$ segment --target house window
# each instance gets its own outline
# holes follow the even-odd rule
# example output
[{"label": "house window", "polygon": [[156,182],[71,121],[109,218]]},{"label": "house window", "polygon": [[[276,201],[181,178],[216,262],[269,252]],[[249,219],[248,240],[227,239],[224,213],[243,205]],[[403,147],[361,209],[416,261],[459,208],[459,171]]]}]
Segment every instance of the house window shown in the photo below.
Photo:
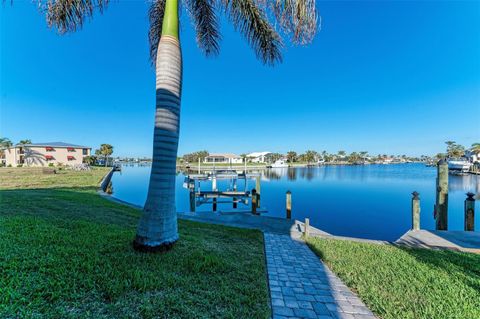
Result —
[{"label": "house window", "polygon": [[70,161],[75,160],[75,157],[73,156],[67,156],[67,160]]},{"label": "house window", "polygon": [[53,147],[47,147],[45,148],[47,152],[51,152],[55,151]]},{"label": "house window", "polygon": [[70,152],[75,152],[75,149],[71,147],[67,147],[67,151]]},{"label": "house window", "polygon": [[81,154],[85,155],[88,155],[88,149],[84,148],[82,151],[83,153]]},{"label": "house window", "polygon": [[54,156],[49,155],[46,155],[45,158],[47,161],[55,159],[52,157]]}]

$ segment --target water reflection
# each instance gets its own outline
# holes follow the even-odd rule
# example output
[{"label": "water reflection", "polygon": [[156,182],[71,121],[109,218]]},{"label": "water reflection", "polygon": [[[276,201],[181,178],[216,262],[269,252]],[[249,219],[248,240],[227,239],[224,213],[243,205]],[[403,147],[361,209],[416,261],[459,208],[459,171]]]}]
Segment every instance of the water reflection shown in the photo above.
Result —
[{"label": "water reflection", "polygon": [[[421,204],[421,228],[426,229],[434,229],[433,208],[435,200],[435,188],[436,168],[417,164],[393,164],[391,165],[333,166],[251,170],[247,172],[259,172],[261,176],[262,207],[266,208],[270,216],[285,217],[285,191],[292,190],[292,217],[301,220],[309,216],[312,225],[334,234],[375,239],[395,240],[411,227],[411,194],[414,190],[420,192]],[[150,166],[123,166],[122,174],[115,174],[113,178],[114,192],[113,196],[138,205],[143,205],[146,198],[150,170]],[[480,199],[480,176],[473,175],[459,176],[449,175],[449,230],[463,230],[464,217],[463,204],[466,192],[474,192]],[[190,210],[188,190],[182,187],[186,171],[178,171],[176,186],[176,204],[178,212]],[[250,190],[255,187],[255,181],[248,181],[245,186],[241,183],[240,188]],[[228,188],[229,181],[218,181],[219,189]],[[201,188],[211,189],[211,183],[207,181]],[[211,210],[211,206],[205,205],[197,210]],[[476,229],[480,229],[480,218],[476,218]],[[479,199],[476,204],[477,212],[480,208]],[[218,210],[224,209],[220,203]],[[231,209],[231,204],[224,208]],[[197,174],[198,169],[191,172]]]}]

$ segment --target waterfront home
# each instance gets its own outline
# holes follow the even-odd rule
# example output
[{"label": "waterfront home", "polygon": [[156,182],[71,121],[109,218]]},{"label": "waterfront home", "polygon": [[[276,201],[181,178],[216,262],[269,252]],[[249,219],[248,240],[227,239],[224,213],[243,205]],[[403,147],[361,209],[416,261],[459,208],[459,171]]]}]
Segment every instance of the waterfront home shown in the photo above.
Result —
[{"label": "waterfront home", "polygon": [[1,160],[4,166],[16,166],[20,165],[25,166],[47,166],[51,164],[56,165],[64,165],[71,166],[83,163],[83,158],[91,155],[91,147],[61,142],[51,142],[47,143],[40,143],[20,144],[4,149],[4,154]]},{"label": "waterfront home", "polygon": [[255,152],[253,153],[247,154],[247,158],[248,158],[250,162],[255,163],[266,163],[266,158],[268,154],[271,154],[271,152]]},{"label": "waterfront home", "polygon": [[241,157],[237,155],[229,153],[213,153],[208,155],[208,156],[204,158],[204,163],[215,163],[234,164],[239,164],[243,163],[243,161]]},{"label": "waterfront home", "polygon": [[480,162],[480,151],[476,150],[472,148],[465,151],[465,157],[467,157],[471,163],[476,163]]}]

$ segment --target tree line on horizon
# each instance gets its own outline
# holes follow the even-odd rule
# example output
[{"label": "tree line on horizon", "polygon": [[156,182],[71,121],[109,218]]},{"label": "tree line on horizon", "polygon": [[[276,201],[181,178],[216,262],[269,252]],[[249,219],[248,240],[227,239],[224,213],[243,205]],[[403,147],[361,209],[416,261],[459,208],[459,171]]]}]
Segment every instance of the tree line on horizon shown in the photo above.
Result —
[{"label": "tree line on horizon", "polygon": [[[467,148],[453,141],[446,141],[447,148],[445,153],[438,153],[433,156],[423,155],[419,156],[395,155],[382,154],[372,155],[365,151],[347,153],[347,151],[341,150],[336,153],[330,153],[324,150],[320,152],[312,150],[308,150],[300,154],[295,151],[290,151],[284,154],[280,153],[271,153],[266,156],[266,163],[272,163],[280,159],[284,159],[290,163],[312,163],[320,161],[331,162],[347,162],[351,163],[367,161],[382,161],[388,159],[398,159],[408,161],[431,161],[446,158],[464,157]],[[203,150],[185,154],[177,159],[179,162],[192,163],[198,162],[198,160],[202,161],[210,154],[207,150]],[[470,150],[476,153],[480,153],[480,143],[472,143]],[[248,162],[251,161],[247,154],[241,154],[240,157]]]}]

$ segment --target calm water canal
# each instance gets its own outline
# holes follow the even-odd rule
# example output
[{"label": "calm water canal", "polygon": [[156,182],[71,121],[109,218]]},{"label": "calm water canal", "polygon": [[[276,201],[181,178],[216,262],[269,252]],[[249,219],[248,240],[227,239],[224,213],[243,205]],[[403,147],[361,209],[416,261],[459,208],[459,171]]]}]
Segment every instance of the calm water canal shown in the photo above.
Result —
[{"label": "calm water canal", "polygon": [[[292,218],[303,220],[308,216],[312,225],[330,233],[337,235],[374,239],[395,240],[411,227],[411,193],[415,190],[420,193],[421,203],[421,229],[434,229],[433,208],[435,197],[435,189],[436,167],[426,167],[422,164],[394,164],[389,165],[339,166],[328,166],[308,168],[271,169],[262,171],[261,203],[268,211],[267,216],[285,216],[285,192],[289,189],[292,193]],[[480,176],[469,175],[465,176],[457,176],[449,175],[449,230],[463,230],[464,217],[463,204],[466,197],[465,192],[477,193],[475,230],[480,230]],[[123,165],[121,173],[115,173],[112,180],[114,192],[113,196],[125,201],[139,205],[143,205],[146,198],[150,170],[150,166],[135,166]],[[183,188],[184,174],[180,172],[177,177],[177,195],[176,199],[177,211],[189,211],[189,194],[187,189]],[[211,211],[211,205],[198,206],[196,211]],[[218,189],[226,189],[228,181],[218,181]],[[202,189],[207,190],[211,189],[211,183],[202,182]],[[231,210],[231,205],[219,204],[218,209]],[[255,181],[251,180],[248,184],[249,191],[255,187]],[[247,209],[247,206],[239,204],[239,209]],[[239,190],[243,189],[243,182],[239,182]]]}]

